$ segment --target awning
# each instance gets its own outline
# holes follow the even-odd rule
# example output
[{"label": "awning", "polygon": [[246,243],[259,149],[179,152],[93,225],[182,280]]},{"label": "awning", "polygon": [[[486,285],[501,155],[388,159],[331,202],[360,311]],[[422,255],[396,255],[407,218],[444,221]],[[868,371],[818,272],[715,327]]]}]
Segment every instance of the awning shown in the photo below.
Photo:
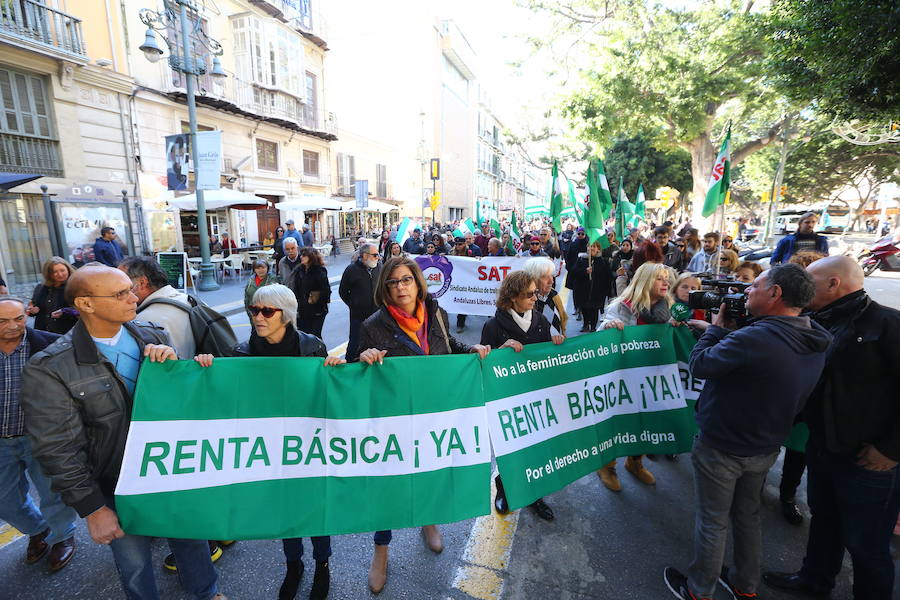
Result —
[{"label": "awning", "polygon": [[367,208],[359,209],[356,206],[356,201],[352,200],[344,202],[341,202],[341,210],[345,212],[366,211],[371,212],[388,213],[394,210],[399,210],[399,207],[392,204],[370,199]]},{"label": "awning", "polygon": [[44,176],[39,174],[22,174],[16,173],[0,172],[0,191],[6,191],[17,186],[18,186],[29,182]]},{"label": "awning", "polygon": [[[217,190],[209,190],[204,192],[205,210],[212,210],[240,205],[247,206],[251,211],[259,206],[265,206],[268,202],[265,198],[227,188],[221,188]],[[197,210],[196,194],[192,194],[168,200],[169,206],[178,210],[189,211]]]},{"label": "awning", "polygon": [[305,195],[305,196],[291,199],[275,203],[275,207],[280,210],[293,210],[308,211],[331,210],[341,210],[342,206],[341,202],[328,198],[323,195]]}]

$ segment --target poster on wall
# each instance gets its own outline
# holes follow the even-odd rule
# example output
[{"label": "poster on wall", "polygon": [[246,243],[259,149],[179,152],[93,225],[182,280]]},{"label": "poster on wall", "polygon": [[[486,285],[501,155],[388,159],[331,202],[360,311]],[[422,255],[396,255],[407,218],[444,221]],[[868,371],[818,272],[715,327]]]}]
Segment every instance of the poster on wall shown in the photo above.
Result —
[{"label": "poster on wall", "polygon": [[221,156],[221,131],[206,131],[196,133],[197,164],[196,169],[196,190],[220,190]]},{"label": "poster on wall", "polygon": [[129,223],[125,215],[124,206],[120,203],[105,204],[81,202],[54,202],[62,247],[66,258],[76,268],[95,260],[93,246],[103,227],[112,227],[117,231],[115,240],[121,247],[124,255],[130,254],[129,242],[132,238]]},{"label": "poster on wall", "polygon": [[188,174],[191,169],[190,160],[190,135],[185,133],[165,136],[166,160],[166,174],[168,190],[183,191],[187,190]]},{"label": "poster on wall", "polygon": [[187,254],[183,252],[159,252],[156,259],[167,276],[169,285],[179,291],[187,292],[187,285],[189,280]]}]

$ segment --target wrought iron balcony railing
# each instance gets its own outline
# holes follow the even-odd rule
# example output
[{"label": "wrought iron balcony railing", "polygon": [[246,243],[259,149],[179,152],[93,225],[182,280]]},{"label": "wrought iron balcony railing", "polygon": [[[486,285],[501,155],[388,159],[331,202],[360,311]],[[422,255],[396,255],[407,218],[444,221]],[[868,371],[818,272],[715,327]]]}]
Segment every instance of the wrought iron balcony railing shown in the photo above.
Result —
[{"label": "wrought iron balcony railing", "polygon": [[60,55],[83,60],[87,59],[84,43],[81,20],[69,14],[46,5],[38,0],[1,0],[0,5],[0,38],[7,38],[14,42],[19,41],[36,50],[49,50],[51,54]]}]

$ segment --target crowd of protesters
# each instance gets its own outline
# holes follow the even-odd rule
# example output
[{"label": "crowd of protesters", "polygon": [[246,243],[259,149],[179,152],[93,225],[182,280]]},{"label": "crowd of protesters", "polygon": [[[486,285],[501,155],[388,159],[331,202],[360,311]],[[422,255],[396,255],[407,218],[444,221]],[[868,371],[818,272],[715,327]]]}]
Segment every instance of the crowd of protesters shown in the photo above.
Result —
[{"label": "crowd of protesters", "polygon": [[[337,292],[350,310],[345,358],[329,356],[321,337],[332,293],[323,259],[290,220],[271,237],[277,262],[255,261],[244,291],[244,304],[252,325],[250,339],[233,347],[228,356],[311,356],[325,358],[324,368],[358,360],[374,367],[393,357],[489,352],[543,342],[564,343],[570,314],[559,289],[571,289],[573,313],[585,332],[652,324],[689,327],[698,339],[689,367],[707,383],[697,404],[698,435],[691,455],[696,484],[694,554],[686,574],[667,567],[664,582],[676,597],[688,600],[711,598],[720,584],[736,598],[756,598],[761,572],[759,509],[763,482],[793,426],[803,420],[811,432],[806,453],[791,449],[785,456],[780,489],[781,511],[795,525],[804,519],[794,499],[806,464],[812,521],[806,558],[797,573],[766,572],[769,586],[810,594],[826,594],[834,587],[845,549],[853,559],[855,599],[891,598],[894,572],[889,543],[900,509],[900,417],[891,383],[900,359],[900,312],[879,305],[864,294],[861,267],[848,257],[831,257],[814,229],[816,214],[803,216],[799,232],[781,241],[769,269],[742,259],[734,237],[669,223],[630,229],[621,241],[613,230],[592,241],[585,230],[568,223],[558,234],[543,224],[518,238],[505,224],[459,235],[455,226],[415,230],[402,243],[387,229],[375,243],[362,238]],[[154,258],[117,256],[114,266],[91,262],[77,270],[59,256],[48,260],[30,301],[0,295],[0,360],[4,366],[0,413],[0,452],[19,466],[0,472],[6,494],[0,498],[0,517],[30,537],[25,558],[31,564],[49,554],[50,570],[62,569],[73,558],[75,519],[84,517],[93,541],[110,545],[126,597],[158,598],[148,538],[129,534],[120,529],[113,496],[130,420],[130,406],[141,362],[192,359],[209,368],[215,355],[198,351],[193,339],[188,295],[174,289]],[[449,316],[430,293],[414,255],[519,256],[528,259],[500,283],[494,316],[484,323],[479,344],[467,345],[451,335]],[[170,540],[165,566],[178,572],[185,591],[200,599],[223,598],[213,563],[229,540]],[[684,304],[706,276],[750,284],[746,305],[752,319],[739,329],[721,311],[688,310],[689,319],[673,319],[673,305]],[[282,539],[286,569],[278,598],[294,599],[304,572],[302,539]],[[310,598],[327,598],[330,585],[330,536],[311,538],[315,570]],[[376,531],[367,585],[377,594],[387,585],[390,530]],[[643,485],[657,483],[641,456],[628,456],[624,467]],[[597,471],[603,486],[615,493],[622,489],[614,460]],[[426,547],[437,554],[445,548],[440,528],[434,524],[421,527]],[[495,477],[494,507],[500,515],[510,511],[500,476]],[[722,565],[729,522],[735,538],[734,571]],[[551,522],[556,516],[544,498],[529,505],[538,517]],[[27,493],[26,471],[39,495],[40,509]],[[565,281],[557,281],[555,258],[566,265]],[[466,328],[465,315],[457,315],[457,333]]]}]

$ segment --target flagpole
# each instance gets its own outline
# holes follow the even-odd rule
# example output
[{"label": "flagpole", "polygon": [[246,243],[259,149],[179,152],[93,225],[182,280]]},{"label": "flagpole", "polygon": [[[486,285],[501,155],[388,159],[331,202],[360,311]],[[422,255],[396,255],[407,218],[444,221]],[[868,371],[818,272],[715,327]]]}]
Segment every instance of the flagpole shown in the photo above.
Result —
[{"label": "flagpole", "polygon": [[725,203],[723,202],[720,206],[719,232],[719,242],[714,258],[714,268],[713,272],[716,279],[719,277],[721,258],[723,232],[725,221]]}]

